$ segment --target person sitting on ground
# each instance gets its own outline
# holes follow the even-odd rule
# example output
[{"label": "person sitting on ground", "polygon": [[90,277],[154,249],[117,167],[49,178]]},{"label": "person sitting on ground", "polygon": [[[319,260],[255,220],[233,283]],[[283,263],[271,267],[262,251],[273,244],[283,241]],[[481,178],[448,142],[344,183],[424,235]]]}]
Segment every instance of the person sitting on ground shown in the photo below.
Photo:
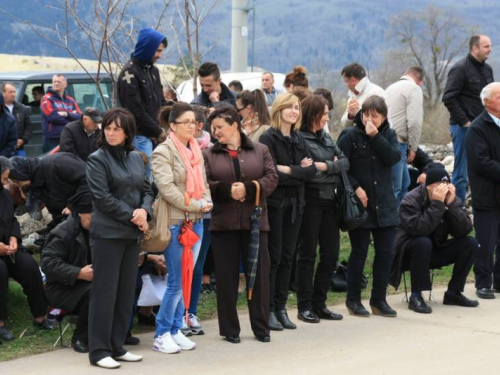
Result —
[{"label": "person sitting on ground", "polygon": [[164,277],[167,274],[166,261],[163,254],[149,253],[144,251],[139,254],[139,268],[137,277],[136,292],[134,304],[134,314],[131,320],[131,327],[133,323],[133,317],[137,315],[138,324],[156,327],[156,316],[153,311],[155,306],[147,306],[139,305],[141,293],[145,287],[142,278],[143,275],[156,275]]},{"label": "person sitting on ground", "polygon": [[22,245],[22,238],[19,224],[14,214],[14,205],[11,194],[2,186],[8,184],[9,174],[13,167],[7,158],[0,156],[0,172],[1,176],[0,191],[0,339],[4,341],[14,340],[14,336],[3,323],[8,319],[7,302],[8,283],[9,277],[20,283],[27,297],[31,312],[34,319],[33,323],[35,327],[45,330],[52,330],[53,328],[48,322],[46,318],[47,304],[45,297],[41,275],[36,262],[30,254],[26,251]]},{"label": "person sitting on ground", "polygon": [[254,142],[258,142],[259,138],[266,130],[270,128],[269,124],[271,123],[270,115],[267,106],[267,102],[264,94],[261,90],[257,89],[251,92],[247,90],[245,90],[239,93],[236,99],[236,108],[239,114],[242,118],[242,124],[243,132]]},{"label": "person sitting on ground", "polygon": [[79,120],[70,123],[66,125],[61,133],[60,140],[60,152],[68,152],[77,155],[82,160],[86,162],[89,155],[98,149],[97,141],[101,135],[100,125],[102,121],[101,113],[97,108],[91,107],[87,107]]},{"label": "person sitting on ground", "polygon": [[91,219],[91,215],[81,215],[73,213],[67,220],[59,224],[47,237],[41,259],[41,268],[47,277],[46,286],[47,298],[53,307],[62,309],[73,314],[78,314],[78,318],[71,341],[72,346],[75,351],[81,353],[88,353],[88,320],[90,287],[93,276],[92,262],[89,241],[89,232]]},{"label": "person sitting on ground", "polygon": [[241,82],[237,80],[232,80],[228,85],[229,89],[237,93],[239,93],[243,91],[243,86]]},{"label": "person sitting on ground", "polygon": [[409,308],[417,313],[431,313],[433,309],[424,302],[421,292],[425,290],[431,290],[430,269],[438,268],[454,263],[453,273],[443,300],[444,305],[456,305],[466,307],[477,307],[479,303],[466,297],[462,294],[470,270],[473,264],[475,252],[478,247],[478,243],[473,237],[467,236],[472,230],[472,222],[460,199],[456,195],[456,190],[454,185],[450,183],[450,177],[442,164],[435,163],[428,167],[425,183],[410,192],[403,198],[400,208],[400,215],[401,223],[397,230],[394,245],[394,257],[392,266],[391,283],[396,289],[399,285],[402,272],[409,269],[411,276],[411,296],[409,300]]}]

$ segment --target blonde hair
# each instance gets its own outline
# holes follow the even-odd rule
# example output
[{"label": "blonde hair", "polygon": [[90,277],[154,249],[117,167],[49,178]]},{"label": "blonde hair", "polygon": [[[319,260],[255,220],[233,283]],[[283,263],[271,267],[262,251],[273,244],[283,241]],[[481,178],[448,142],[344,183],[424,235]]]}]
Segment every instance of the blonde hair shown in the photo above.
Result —
[{"label": "blonde hair", "polygon": [[291,131],[295,131],[299,129],[301,125],[302,117],[302,111],[300,102],[297,96],[289,93],[281,93],[276,99],[273,104],[271,111],[271,127],[281,131],[282,124],[282,120],[281,111],[297,103],[299,107],[299,116],[295,124],[292,124]]}]

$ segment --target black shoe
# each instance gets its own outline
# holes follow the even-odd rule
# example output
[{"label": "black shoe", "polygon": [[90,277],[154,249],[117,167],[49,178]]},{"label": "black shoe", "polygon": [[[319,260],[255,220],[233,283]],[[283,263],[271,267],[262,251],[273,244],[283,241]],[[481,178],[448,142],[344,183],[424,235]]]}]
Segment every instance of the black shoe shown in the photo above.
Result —
[{"label": "black shoe", "polygon": [[272,330],[277,331],[281,331],[284,329],[280,322],[278,320],[276,316],[275,312],[270,312],[269,317],[269,329]]},{"label": "black shoe", "polygon": [[72,338],[71,343],[71,345],[76,352],[81,353],[87,353],[89,352],[89,348],[88,344],[84,343],[81,341],[77,339],[76,340]]},{"label": "black shoe", "polygon": [[229,342],[235,344],[237,344],[241,342],[240,337],[236,335],[237,336],[225,336],[224,339]]},{"label": "black shoe", "polygon": [[43,319],[45,320],[41,322],[37,322],[35,319],[33,322],[33,326],[38,329],[41,330],[54,330],[54,327],[49,323],[47,319]]},{"label": "black shoe", "polygon": [[479,303],[478,301],[469,299],[459,292],[450,291],[446,291],[444,295],[443,304],[448,305],[455,305],[465,307],[476,307],[480,304]]},{"label": "black shoe", "polygon": [[314,310],[316,314],[320,319],[331,320],[341,320],[343,319],[343,315],[338,313],[336,313],[330,310],[326,307],[316,310]]},{"label": "black shoe", "polygon": [[495,295],[492,289],[488,288],[481,288],[476,290],[476,294],[479,298],[486,299],[495,299]]},{"label": "black shoe", "polygon": [[7,342],[12,340],[15,338],[13,334],[4,326],[1,326],[0,329],[0,339]]},{"label": "black shoe", "polygon": [[346,306],[350,314],[355,316],[364,317],[369,317],[370,314],[365,308],[362,304],[361,301],[353,300],[346,300]]},{"label": "black shoe", "polygon": [[314,311],[310,310],[306,310],[302,311],[299,311],[297,316],[299,320],[301,320],[307,323],[318,323],[320,322],[320,318],[318,317]]},{"label": "black shoe", "polygon": [[265,343],[269,343],[271,340],[270,336],[268,335],[255,335],[256,339],[261,342]]},{"label": "black shoe", "polygon": [[378,315],[386,317],[395,317],[397,316],[397,312],[390,307],[385,299],[383,300],[370,300],[370,306],[374,315]]},{"label": "black shoe", "polygon": [[156,318],[154,314],[146,315],[143,314],[139,312],[137,314],[138,320],[138,324],[155,327],[156,325]]},{"label": "black shoe", "polygon": [[286,310],[280,310],[282,311],[277,311],[276,314],[277,319],[282,326],[286,329],[296,329],[297,327],[289,318]]},{"label": "black shoe", "polygon": [[421,294],[420,294],[416,297],[411,296],[410,295],[408,308],[413,311],[417,313],[428,314],[432,313],[432,308],[426,304]]},{"label": "black shoe", "polygon": [[131,331],[128,331],[127,336],[125,340],[124,345],[139,345],[140,341],[141,340],[137,337],[132,336]]}]

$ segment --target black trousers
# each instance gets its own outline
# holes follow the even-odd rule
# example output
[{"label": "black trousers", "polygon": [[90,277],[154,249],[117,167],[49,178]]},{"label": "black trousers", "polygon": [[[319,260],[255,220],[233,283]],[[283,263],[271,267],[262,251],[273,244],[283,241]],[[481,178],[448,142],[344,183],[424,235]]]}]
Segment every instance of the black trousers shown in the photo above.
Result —
[{"label": "black trousers", "polygon": [[348,283],[347,300],[361,300],[361,284],[364,267],[368,251],[370,240],[370,235],[373,235],[375,254],[373,266],[373,283],[371,295],[371,300],[382,300],[386,298],[386,294],[392,259],[392,249],[395,233],[395,227],[386,227],[382,228],[359,228],[349,232],[349,236],[352,248],[348,263]]},{"label": "black trousers", "polygon": [[280,311],[285,309],[287,300],[293,260],[296,250],[297,243],[301,222],[301,214],[297,213],[294,224],[292,221],[292,206],[286,207],[272,207],[268,206],[268,218],[270,227],[269,238],[269,253],[271,261],[270,278],[270,311]]},{"label": "black trousers", "polygon": [[44,316],[47,312],[48,305],[46,300],[41,276],[38,265],[32,256],[24,250],[20,249],[14,254],[14,263],[9,255],[0,257],[0,320],[5,320],[8,318],[7,303],[8,281],[10,277],[19,283],[22,287],[23,291],[27,298],[31,313],[34,318]]},{"label": "black trousers", "polygon": [[73,340],[79,340],[84,343],[88,345],[88,331],[89,311],[90,291],[87,291],[82,297],[78,303],[75,307],[72,312],[78,314],[78,318],[77,320],[75,329],[73,333]]},{"label": "black trousers", "polygon": [[448,290],[458,292],[463,292],[467,277],[472,267],[475,253],[478,248],[477,241],[471,237],[464,237],[449,240],[439,246],[434,246],[431,240],[427,237],[416,237],[407,244],[403,260],[403,269],[410,270],[411,276],[411,292],[418,292],[431,290],[431,282],[429,272],[430,269],[440,268],[447,265],[454,264],[452,277],[448,285]]},{"label": "black trousers", "polygon": [[91,248],[94,274],[90,294],[89,331],[89,357],[92,364],[108,356],[116,357],[123,355],[127,352],[123,347],[129,327],[129,321],[132,313],[138,265],[139,247],[137,239],[97,239],[91,238],[90,242]]},{"label": "black trousers", "polygon": [[[492,211],[474,210],[474,224],[476,232],[476,238],[480,246],[479,247],[474,260],[475,285],[477,289],[494,287],[500,289],[500,247],[498,243],[500,240],[500,211]],[[496,259],[494,262],[494,254]]]},{"label": "black trousers", "polygon": [[[340,234],[335,215],[334,207],[326,202],[324,206],[318,206],[307,203],[304,210],[299,238],[298,254],[296,278],[296,282],[298,306],[299,311],[309,310],[313,309],[318,310],[326,307],[327,294],[330,288],[331,280],[339,254],[340,242]],[[317,255],[317,248],[319,242],[319,261],[314,275],[314,271]]]},{"label": "black trousers", "polygon": [[[240,262],[241,258],[247,276],[247,260],[250,237],[250,231],[211,231],[212,248],[217,282],[217,306],[220,336],[234,336],[239,335],[241,331],[237,312],[237,307]],[[259,258],[252,300],[248,302],[251,326],[254,334],[260,336],[269,334],[269,275],[270,261],[267,247],[268,241],[268,232],[260,232]]]}]

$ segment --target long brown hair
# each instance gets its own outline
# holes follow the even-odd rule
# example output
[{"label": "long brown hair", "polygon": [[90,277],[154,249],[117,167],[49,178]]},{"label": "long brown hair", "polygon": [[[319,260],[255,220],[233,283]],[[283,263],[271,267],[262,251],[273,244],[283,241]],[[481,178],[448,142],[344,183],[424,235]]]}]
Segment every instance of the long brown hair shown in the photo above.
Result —
[{"label": "long brown hair", "polygon": [[253,110],[257,115],[260,125],[265,125],[270,124],[270,120],[271,122],[269,111],[267,107],[267,101],[265,96],[261,89],[256,89],[251,92],[248,90],[244,90],[237,95],[236,99],[241,101],[242,105],[245,107],[251,105]]}]

